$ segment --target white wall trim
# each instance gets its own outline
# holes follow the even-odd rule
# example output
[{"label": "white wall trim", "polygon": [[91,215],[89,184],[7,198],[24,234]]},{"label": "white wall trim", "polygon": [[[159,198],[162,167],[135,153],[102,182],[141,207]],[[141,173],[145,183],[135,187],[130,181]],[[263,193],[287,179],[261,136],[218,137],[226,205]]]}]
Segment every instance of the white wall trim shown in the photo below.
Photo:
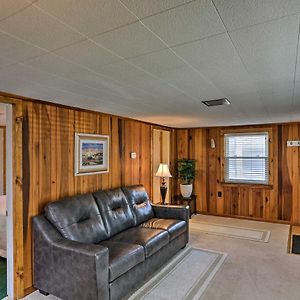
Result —
[{"label": "white wall trim", "polygon": [[6,154],[7,152],[6,161],[6,183],[7,205],[7,289],[8,297],[14,299],[14,273],[13,240],[13,180],[13,156],[12,137],[13,133],[12,130],[13,126],[12,113],[13,112],[11,104],[5,104],[6,108]]}]

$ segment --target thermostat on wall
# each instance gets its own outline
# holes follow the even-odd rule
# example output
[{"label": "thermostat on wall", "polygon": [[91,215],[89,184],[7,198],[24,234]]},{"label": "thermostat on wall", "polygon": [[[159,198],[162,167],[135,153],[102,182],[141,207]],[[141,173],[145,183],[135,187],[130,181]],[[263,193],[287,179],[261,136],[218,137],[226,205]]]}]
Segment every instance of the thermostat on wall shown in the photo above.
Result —
[{"label": "thermostat on wall", "polygon": [[287,146],[290,147],[300,147],[300,141],[287,141]]}]

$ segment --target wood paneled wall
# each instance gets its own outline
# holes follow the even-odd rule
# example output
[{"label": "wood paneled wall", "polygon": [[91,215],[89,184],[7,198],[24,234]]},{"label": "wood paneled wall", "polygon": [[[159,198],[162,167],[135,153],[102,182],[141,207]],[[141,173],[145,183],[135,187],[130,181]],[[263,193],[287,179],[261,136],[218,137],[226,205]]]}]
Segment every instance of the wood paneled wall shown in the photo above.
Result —
[{"label": "wood paneled wall", "polygon": [[[300,140],[300,123],[291,123],[289,124],[277,124],[275,125],[220,128],[181,129],[176,131],[177,153],[177,158],[188,157],[193,158],[197,160],[197,177],[194,184],[194,192],[197,196],[197,210],[200,212],[221,215],[226,215],[246,217],[275,221],[289,221],[295,224],[300,224],[300,147],[286,147],[287,140]],[[222,181],[222,149],[223,145],[222,138],[222,133],[225,130],[237,130],[263,130],[261,129],[271,130],[270,147],[270,168],[272,183],[268,186],[233,184],[224,184]],[[213,138],[217,147],[213,149],[210,146],[210,141]],[[174,193],[178,192],[174,184]],[[217,196],[220,191],[221,195]]]},{"label": "wood paneled wall", "polygon": [[[142,183],[150,194],[152,177],[151,166],[151,138],[152,126],[146,123],[104,114],[77,110],[52,105],[48,105],[32,102],[23,102],[23,175],[24,179],[23,186],[24,234],[24,281],[25,289],[32,286],[32,250],[31,217],[38,214],[42,213],[45,205],[62,197],[104,189]],[[74,132],[84,133],[103,134],[109,134],[111,141],[110,150],[110,173],[104,174],[74,177]],[[136,159],[130,159],[130,152],[136,152]]]}]

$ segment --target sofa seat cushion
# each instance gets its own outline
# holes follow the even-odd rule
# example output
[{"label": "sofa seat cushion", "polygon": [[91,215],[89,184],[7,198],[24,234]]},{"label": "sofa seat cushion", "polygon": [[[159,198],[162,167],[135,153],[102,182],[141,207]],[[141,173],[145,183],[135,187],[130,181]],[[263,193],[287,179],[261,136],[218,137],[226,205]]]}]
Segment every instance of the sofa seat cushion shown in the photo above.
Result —
[{"label": "sofa seat cushion", "polygon": [[178,220],[174,219],[167,219],[153,218],[149,220],[148,220],[140,225],[140,227],[144,228],[161,229],[168,231],[168,232],[170,236],[170,240],[174,239],[186,231],[187,227],[185,221]]},{"label": "sofa seat cushion", "polygon": [[134,227],[120,233],[112,238],[111,240],[115,241],[131,243],[140,245],[144,247],[145,255],[146,258],[150,256],[156,252],[169,243],[169,236],[168,232],[164,230],[147,228],[138,227]]},{"label": "sofa seat cushion", "polygon": [[110,241],[105,241],[100,243],[100,245],[109,248],[109,282],[111,282],[138,264],[144,261],[145,259],[144,249],[141,245]]}]

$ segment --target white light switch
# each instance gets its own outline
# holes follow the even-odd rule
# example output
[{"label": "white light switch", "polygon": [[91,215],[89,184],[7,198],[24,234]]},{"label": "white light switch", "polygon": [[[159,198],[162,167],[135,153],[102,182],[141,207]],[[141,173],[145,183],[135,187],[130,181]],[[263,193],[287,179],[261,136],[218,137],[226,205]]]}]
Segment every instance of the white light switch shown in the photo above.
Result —
[{"label": "white light switch", "polygon": [[287,146],[290,147],[300,147],[300,141],[287,141]]},{"label": "white light switch", "polygon": [[136,152],[130,152],[130,158],[132,159],[136,159]]}]

